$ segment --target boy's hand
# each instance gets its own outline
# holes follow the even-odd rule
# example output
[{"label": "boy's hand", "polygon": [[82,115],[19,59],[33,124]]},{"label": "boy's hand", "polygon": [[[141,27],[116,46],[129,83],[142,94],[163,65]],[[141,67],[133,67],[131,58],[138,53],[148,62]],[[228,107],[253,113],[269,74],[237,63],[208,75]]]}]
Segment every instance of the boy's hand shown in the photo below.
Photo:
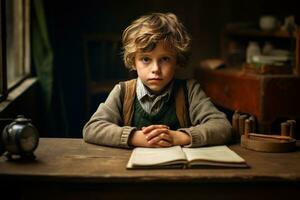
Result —
[{"label": "boy's hand", "polygon": [[161,140],[155,143],[149,142],[146,138],[146,136],[142,131],[138,130],[133,133],[129,140],[129,144],[134,146],[145,147],[169,147],[173,145],[169,142],[165,140]]},{"label": "boy's hand", "polygon": [[[190,144],[191,140],[190,136],[184,132],[178,131],[169,130],[169,127],[164,125],[150,125],[152,126],[144,127],[142,130],[142,131],[146,136],[146,138],[150,144],[158,144],[156,145],[165,144],[165,142],[172,144],[170,146],[182,145],[186,145]],[[163,146],[161,147],[165,147],[167,146]]]},{"label": "boy's hand", "polygon": [[142,131],[146,138],[146,139],[150,145],[157,145],[160,147],[166,147],[173,146],[173,139],[169,133],[169,127],[165,125],[150,125],[150,126],[142,128]]},{"label": "boy's hand", "polygon": [[173,142],[174,140],[173,145],[175,146],[177,145],[182,146],[187,145],[191,143],[191,137],[187,134],[183,132],[179,131],[170,130],[169,132],[172,137],[173,137]]}]

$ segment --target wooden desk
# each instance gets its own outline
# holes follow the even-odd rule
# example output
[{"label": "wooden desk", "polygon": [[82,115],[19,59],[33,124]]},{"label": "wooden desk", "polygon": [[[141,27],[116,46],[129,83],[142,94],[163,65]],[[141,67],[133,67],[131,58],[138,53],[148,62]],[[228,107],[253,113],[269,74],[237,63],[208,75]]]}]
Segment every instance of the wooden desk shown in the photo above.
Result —
[{"label": "wooden desk", "polygon": [[246,162],[252,167],[248,169],[186,169],[142,170],[126,170],[125,167],[132,150],[105,147],[88,144],[79,139],[52,139],[42,138],[36,152],[37,160],[33,163],[7,162],[3,156],[0,159],[0,195],[11,195],[13,199],[106,199],[182,199],[274,199],[284,199],[288,196],[299,196],[300,180],[300,150],[288,153],[264,153],[247,150],[237,144],[229,147],[248,161]]}]

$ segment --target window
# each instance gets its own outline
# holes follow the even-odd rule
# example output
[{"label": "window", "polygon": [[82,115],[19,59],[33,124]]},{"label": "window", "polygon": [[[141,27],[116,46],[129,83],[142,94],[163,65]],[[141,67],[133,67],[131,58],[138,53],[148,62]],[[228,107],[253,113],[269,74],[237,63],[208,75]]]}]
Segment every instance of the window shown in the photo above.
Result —
[{"label": "window", "polygon": [[15,87],[19,83],[30,73],[30,58],[29,17],[30,16],[29,9],[29,0],[0,0],[0,9],[1,15],[0,19],[1,23],[0,27],[1,35],[0,44],[1,42],[0,53],[0,67],[1,71],[0,73],[1,79],[0,84],[0,88],[1,100],[5,97],[8,91]]},{"label": "window", "polygon": [[4,40],[5,42],[5,28],[4,30],[5,24],[5,15],[3,11],[4,11],[4,5],[5,5],[3,0],[0,0],[0,99],[1,101],[4,97],[6,93],[6,71],[5,63],[6,59],[5,52],[6,46]]}]

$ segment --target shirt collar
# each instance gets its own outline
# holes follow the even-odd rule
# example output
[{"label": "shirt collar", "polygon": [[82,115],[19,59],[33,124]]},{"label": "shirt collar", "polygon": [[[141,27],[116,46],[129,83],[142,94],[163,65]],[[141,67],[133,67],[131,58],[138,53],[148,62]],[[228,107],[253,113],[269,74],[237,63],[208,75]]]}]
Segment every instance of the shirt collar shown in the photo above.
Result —
[{"label": "shirt collar", "polygon": [[168,101],[171,94],[174,82],[174,81],[171,82],[168,87],[162,94],[158,95],[152,94],[142,82],[140,78],[138,76],[137,81],[136,91],[138,100],[140,100],[140,101],[144,98],[148,97],[152,99],[156,99],[158,97],[162,98],[166,96]]}]

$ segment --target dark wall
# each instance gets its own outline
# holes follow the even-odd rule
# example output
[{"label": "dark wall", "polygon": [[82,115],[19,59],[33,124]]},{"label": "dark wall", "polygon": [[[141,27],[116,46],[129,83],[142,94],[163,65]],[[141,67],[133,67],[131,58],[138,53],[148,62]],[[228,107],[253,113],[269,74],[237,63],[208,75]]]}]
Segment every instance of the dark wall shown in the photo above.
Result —
[{"label": "dark wall", "polygon": [[[295,1],[269,1],[255,0],[251,1],[229,0],[194,0],[177,1],[171,0],[166,1],[160,0],[132,0],[124,1],[110,0],[112,1],[90,0],[75,1],[67,0],[61,1],[45,0],[45,5],[46,15],[49,31],[54,53],[55,81],[57,85],[62,87],[64,102],[66,107],[69,130],[68,135],[75,137],[81,137],[81,131],[83,126],[86,121],[85,114],[85,84],[83,50],[83,35],[89,33],[112,33],[121,34],[131,21],[144,14],[152,12],[174,12],[183,22],[192,36],[193,41],[191,61],[188,68],[190,69],[204,58],[219,56],[220,49],[219,48],[220,43],[219,39],[220,31],[226,23],[233,22],[243,22],[248,21],[257,22],[259,17],[264,14],[276,14],[281,20],[285,16],[298,13]],[[191,70],[182,71],[182,76],[190,76]]]}]

